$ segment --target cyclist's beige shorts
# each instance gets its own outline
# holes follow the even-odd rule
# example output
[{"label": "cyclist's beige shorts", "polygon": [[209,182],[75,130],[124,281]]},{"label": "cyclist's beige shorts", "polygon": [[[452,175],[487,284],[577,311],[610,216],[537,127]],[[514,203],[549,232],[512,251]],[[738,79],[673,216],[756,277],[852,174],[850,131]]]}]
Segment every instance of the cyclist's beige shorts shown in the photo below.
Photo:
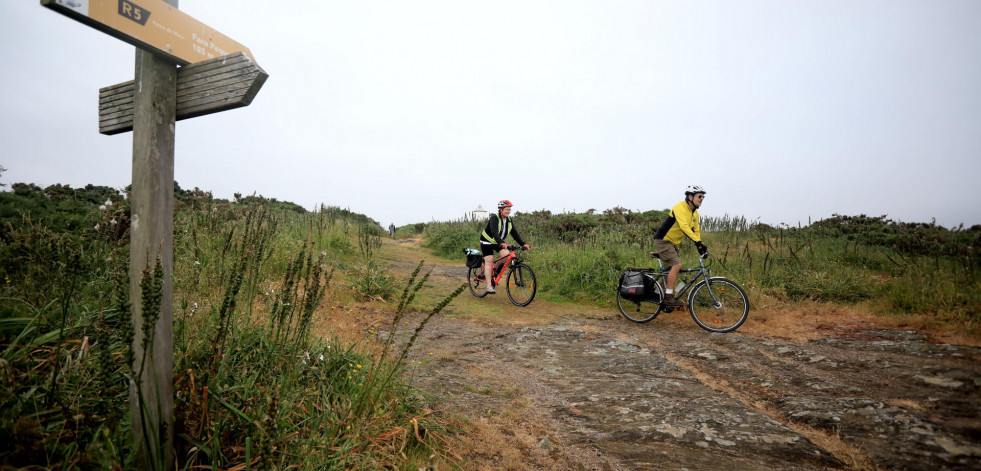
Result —
[{"label": "cyclist's beige shorts", "polygon": [[671,243],[662,239],[654,239],[654,246],[657,251],[664,267],[670,267],[676,265],[681,265],[681,262],[678,247]]}]

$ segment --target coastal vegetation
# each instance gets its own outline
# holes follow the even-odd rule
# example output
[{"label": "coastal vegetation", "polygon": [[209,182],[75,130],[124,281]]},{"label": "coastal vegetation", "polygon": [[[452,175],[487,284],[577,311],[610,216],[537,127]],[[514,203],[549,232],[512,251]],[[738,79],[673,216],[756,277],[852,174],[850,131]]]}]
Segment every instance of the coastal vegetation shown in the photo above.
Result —
[{"label": "coastal vegetation", "polygon": [[[911,223],[894,221],[885,216],[839,215],[797,226],[774,226],[728,215],[702,217],[701,224],[703,238],[713,256],[713,273],[739,281],[758,302],[761,297],[790,302],[806,300],[831,303],[863,303],[878,314],[926,316],[961,325],[977,333],[981,316],[981,226],[948,228],[931,223]],[[623,267],[657,264],[647,254],[654,250],[653,234],[667,215],[667,210],[638,212],[618,207],[600,212],[554,214],[546,210],[522,213],[514,217],[518,230],[534,249],[524,255],[539,275],[540,292],[546,299],[601,303],[609,303]],[[397,238],[418,234],[430,248],[447,257],[460,257],[465,247],[474,247],[485,222],[466,218],[454,221],[408,225],[400,229]],[[682,262],[691,267],[698,257],[692,243],[681,244]]]},{"label": "coastal vegetation", "polygon": [[[174,330],[175,452],[179,468],[417,469],[438,462],[459,464],[450,444],[458,431],[425,406],[425,396],[411,384],[410,350],[427,323],[461,293],[463,286],[436,285],[430,278],[431,265],[415,260],[412,275],[397,275],[381,258],[383,229],[371,217],[326,205],[309,211],[296,204],[255,195],[222,200],[201,189],[186,190],[175,183],[173,302]],[[125,191],[90,185],[80,188],[17,183],[0,193],[0,460],[13,469],[126,468],[131,464],[129,396],[133,336],[128,281],[130,213]],[[981,337],[981,262],[976,249],[981,241],[981,226],[946,228],[930,223],[904,223],[881,216],[836,216],[798,226],[774,226],[727,215],[702,218],[704,240],[713,255],[713,273],[737,280],[749,291],[753,306],[772,302],[862,305],[881,316],[905,316],[950,324],[972,338]],[[546,210],[517,214],[515,223],[534,249],[523,255],[539,276],[539,300],[610,307],[623,267],[651,265],[652,235],[667,211],[606,210],[556,214]],[[404,225],[394,237],[420,240],[447,263],[463,265],[463,249],[475,246],[484,221],[462,220]],[[144,279],[144,312],[153,314],[162,282],[160,271],[150,266]],[[355,307],[375,303],[388,318],[385,333],[359,320]],[[689,244],[681,246],[685,264],[695,263],[695,249]]]},{"label": "coastal vegetation", "polygon": [[[417,306],[416,293],[429,289],[423,263],[408,280],[396,280],[379,267],[375,258],[382,229],[366,216],[333,206],[307,211],[298,205],[253,195],[223,201],[200,189],[184,190],[175,184],[173,303],[174,330],[175,452],[179,468],[266,469],[404,468],[438,459],[445,448],[442,423],[427,409],[404,375],[410,344],[395,344],[395,330],[416,310],[433,317],[461,290],[431,294],[426,299],[443,299],[432,306]],[[129,385],[134,374],[128,280],[130,211],[125,194],[108,187],[12,184],[0,197],[0,468],[93,469],[131,468]],[[359,341],[337,336],[334,325],[357,324],[349,305],[365,299],[397,302],[387,338],[367,328]],[[144,316],[159,313],[162,270],[147,266],[142,284]]]}]

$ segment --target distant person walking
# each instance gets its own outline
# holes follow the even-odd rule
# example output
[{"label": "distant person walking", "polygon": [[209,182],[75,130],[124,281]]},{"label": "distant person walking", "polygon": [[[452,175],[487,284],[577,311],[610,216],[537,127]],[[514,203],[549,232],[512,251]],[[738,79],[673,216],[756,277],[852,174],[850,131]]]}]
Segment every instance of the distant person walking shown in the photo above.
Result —
[{"label": "distant person walking", "polygon": [[693,241],[699,253],[704,255],[707,251],[707,247],[701,242],[698,210],[702,204],[706,193],[702,186],[687,186],[685,193],[685,200],[676,204],[671,210],[668,217],[658,228],[654,237],[654,246],[657,250],[661,260],[670,270],[666,278],[666,285],[664,305],[675,307],[683,305],[674,297],[674,290],[677,278],[682,267],[678,248],[685,236]]},{"label": "distant person walking", "polygon": [[394,224],[394,222],[392,222],[388,228],[390,233],[390,235],[393,239],[394,238],[394,234],[396,229],[396,227]]},{"label": "distant person walking", "polygon": [[492,282],[493,277],[492,268],[496,252],[502,258],[509,254],[508,245],[504,242],[507,236],[511,235],[518,244],[530,249],[529,245],[525,243],[515,229],[510,217],[511,209],[513,205],[509,200],[501,200],[498,204],[498,212],[489,216],[487,225],[481,235],[480,244],[485,261],[484,266],[484,278],[487,282],[486,292],[490,294],[496,293]]}]

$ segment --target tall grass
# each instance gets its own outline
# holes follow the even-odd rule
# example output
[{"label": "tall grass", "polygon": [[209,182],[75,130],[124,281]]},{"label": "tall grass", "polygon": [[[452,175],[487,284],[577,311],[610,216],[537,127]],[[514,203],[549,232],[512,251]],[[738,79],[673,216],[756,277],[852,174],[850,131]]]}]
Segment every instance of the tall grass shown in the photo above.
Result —
[{"label": "tall grass", "polygon": [[[444,456],[445,438],[440,420],[424,407],[402,374],[410,341],[398,355],[377,356],[371,344],[345,344],[337,338],[311,336],[312,326],[325,320],[319,307],[324,296],[363,298],[355,283],[338,285],[335,273],[373,260],[377,247],[366,218],[341,209],[322,207],[314,213],[299,212],[291,205],[246,196],[238,204],[216,200],[197,190],[182,200],[175,218],[174,315],[175,452],[179,468],[369,469],[426,466],[431,455]],[[25,216],[0,236],[3,277],[0,294],[0,459],[7,466],[41,469],[130,467],[128,380],[130,376],[132,327],[129,319],[126,230],[118,231],[128,212],[119,200],[113,208],[100,211],[88,203],[89,221],[83,230],[54,230]],[[411,278],[398,315],[404,316],[422,282]],[[428,312],[418,330],[454,297],[458,290]],[[156,271],[150,271],[146,299],[152,300]]]},{"label": "tall grass", "polygon": [[119,300],[129,297],[126,282],[127,247],[119,243],[120,210],[110,207],[99,211],[92,205],[85,221],[86,231],[64,231],[53,229],[24,213],[16,224],[8,220],[0,242],[3,282],[0,288],[0,461],[11,467],[35,466],[111,468],[115,463],[126,463],[129,448],[128,385],[128,350],[133,335],[126,304]]},{"label": "tall grass", "polygon": [[[838,216],[804,225],[775,227],[726,215],[702,219],[703,238],[715,258],[714,273],[732,278],[758,294],[791,301],[804,299],[844,303],[867,302],[885,312],[936,314],[973,325],[981,320],[981,276],[981,262],[974,249],[981,244],[981,226],[949,230],[932,224],[899,223],[882,217]],[[552,214],[546,210],[516,215],[515,225],[534,250],[523,255],[539,274],[541,294],[552,299],[609,302],[622,269],[627,266],[648,266],[655,263],[647,254],[653,250],[653,233],[666,215],[666,211],[633,212],[619,207],[599,213]],[[476,246],[482,223],[464,220],[424,224],[422,232],[428,246],[449,257],[459,257],[463,248]],[[697,256],[691,243],[680,246],[684,265],[694,266]]]}]

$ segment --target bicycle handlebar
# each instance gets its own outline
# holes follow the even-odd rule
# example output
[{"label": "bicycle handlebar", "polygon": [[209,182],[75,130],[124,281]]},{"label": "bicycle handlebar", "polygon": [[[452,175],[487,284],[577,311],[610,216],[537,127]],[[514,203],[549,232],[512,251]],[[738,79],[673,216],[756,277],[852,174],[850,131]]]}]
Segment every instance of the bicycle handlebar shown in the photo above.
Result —
[{"label": "bicycle handlebar", "polygon": [[706,262],[704,261],[708,259],[712,256],[707,252],[699,256],[699,264],[703,267],[707,268],[707,267],[711,266],[715,259],[713,257],[713,261]]}]

